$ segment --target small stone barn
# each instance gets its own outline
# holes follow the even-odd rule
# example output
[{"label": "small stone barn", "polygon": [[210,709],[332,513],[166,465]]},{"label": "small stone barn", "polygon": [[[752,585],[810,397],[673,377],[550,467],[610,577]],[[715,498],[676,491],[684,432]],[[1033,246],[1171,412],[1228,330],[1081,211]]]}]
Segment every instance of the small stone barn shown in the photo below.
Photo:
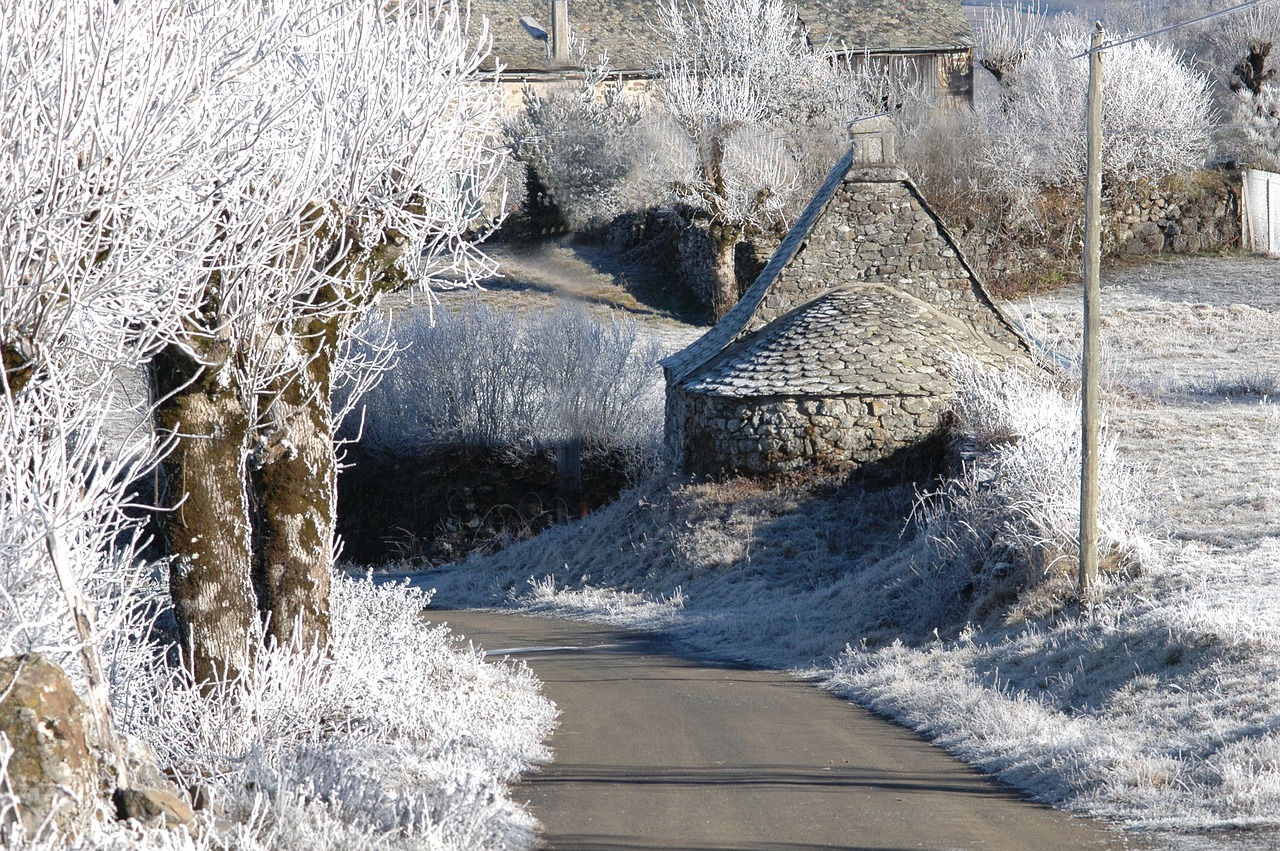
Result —
[{"label": "small stone barn", "polygon": [[945,365],[957,351],[995,365],[1028,357],[1027,343],[990,297],[948,231],[906,174],[893,164],[893,135],[887,124],[860,131],[850,152],[837,164],[754,284],[722,321],[689,347],[662,362],[667,383],[666,438],[669,458],[677,468],[700,474],[773,474],[825,461],[854,466],[896,461],[911,463],[924,451],[940,446],[954,389]]}]

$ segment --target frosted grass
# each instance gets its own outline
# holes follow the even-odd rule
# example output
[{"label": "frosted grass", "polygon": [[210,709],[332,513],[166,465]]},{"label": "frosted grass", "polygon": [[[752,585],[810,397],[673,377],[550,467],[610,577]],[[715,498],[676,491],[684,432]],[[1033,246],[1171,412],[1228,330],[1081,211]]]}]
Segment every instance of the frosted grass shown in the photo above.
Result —
[{"label": "frosted grass", "polygon": [[[207,849],[319,849],[525,849],[533,847],[535,822],[526,809],[511,799],[509,785],[523,772],[550,757],[543,743],[554,721],[555,709],[540,693],[540,684],[523,665],[486,663],[480,651],[462,643],[445,628],[429,628],[418,616],[429,598],[405,586],[376,586],[370,581],[337,578],[332,589],[332,644],[314,653],[260,651],[249,676],[204,693],[159,661],[140,653],[125,662],[114,682],[118,724],[137,746],[148,747],[168,773],[187,786],[200,786],[213,804],[198,814],[193,831],[168,831],[118,823],[106,812],[90,834],[70,840],[52,835],[22,836],[12,829],[1,838],[13,849],[80,848]],[[14,802],[0,799],[0,810]]]}]

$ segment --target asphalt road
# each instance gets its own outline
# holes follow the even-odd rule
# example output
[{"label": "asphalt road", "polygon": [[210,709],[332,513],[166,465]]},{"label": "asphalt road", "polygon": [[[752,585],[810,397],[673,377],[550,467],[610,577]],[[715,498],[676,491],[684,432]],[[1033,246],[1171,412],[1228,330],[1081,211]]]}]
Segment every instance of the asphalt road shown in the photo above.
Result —
[{"label": "asphalt road", "polygon": [[527,661],[563,714],[551,742],[556,760],[515,789],[515,799],[527,798],[543,827],[545,847],[559,851],[640,851],[681,848],[687,851],[800,851],[804,849],[967,849],[1037,851],[1141,847],[1105,827],[1021,799],[1017,792],[975,772],[903,728],[783,674],[683,659],[661,640],[603,626],[505,614],[437,610],[425,613],[428,621],[445,622],[495,657]]}]

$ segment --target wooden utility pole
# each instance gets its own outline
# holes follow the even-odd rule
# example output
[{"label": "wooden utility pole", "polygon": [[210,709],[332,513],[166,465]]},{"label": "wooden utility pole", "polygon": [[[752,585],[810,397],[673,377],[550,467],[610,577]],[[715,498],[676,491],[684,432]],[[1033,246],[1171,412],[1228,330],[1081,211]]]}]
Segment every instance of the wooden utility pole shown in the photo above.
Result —
[{"label": "wooden utility pole", "polygon": [[1096,583],[1098,575],[1098,531],[1100,414],[1099,405],[1100,343],[1099,335],[1100,291],[1100,242],[1102,115],[1102,46],[1104,31],[1101,22],[1097,22],[1091,39],[1089,55],[1089,73],[1084,251],[1083,347],[1082,358],[1082,454],[1079,543],[1079,586],[1083,593]]}]

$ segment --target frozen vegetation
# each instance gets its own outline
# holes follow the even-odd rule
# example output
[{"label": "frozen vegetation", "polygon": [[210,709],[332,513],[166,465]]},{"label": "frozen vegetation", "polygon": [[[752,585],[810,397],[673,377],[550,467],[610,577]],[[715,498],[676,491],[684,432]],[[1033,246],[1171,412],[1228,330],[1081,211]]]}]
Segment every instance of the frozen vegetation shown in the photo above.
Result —
[{"label": "frozen vegetation", "polygon": [[553,530],[501,553],[414,579],[450,605],[498,605],[668,631],[692,649],[815,675],[830,689],[906,723],[956,754],[1047,802],[1157,833],[1163,847],[1268,847],[1280,825],[1280,463],[1274,395],[1280,372],[1273,290],[1280,272],[1273,261],[1217,258],[1158,263],[1114,274],[1104,294],[1106,453],[1103,470],[1104,582],[1083,601],[1073,590],[1078,408],[1070,393],[1080,309],[1074,292],[1018,305],[1027,329],[1062,366],[1059,379],[968,373],[956,443],[965,471],[923,495],[905,488],[866,490],[825,480],[784,484],[651,482],[583,521]]},{"label": "frozen vegetation", "polygon": [[[11,849],[97,848],[216,849],[524,849],[533,845],[533,818],[510,798],[508,784],[549,755],[542,743],[555,719],[554,705],[540,695],[540,683],[522,666],[492,664],[443,628],[427,628],[417,616],[428,600],[421,592],[401,586],[375,585],[368,580],[340,579],[334,584],[332,644],[316,652],[259,651],[250,675],[204,692],[144,648],[128,648],[115,657],[111,679],[118,724],[136,748],[150,749],[169,775],[211,802],[188,831],[143,828],[135,822],[120,823],[105,813],[89,834],[71,842],[45,831],[26,837],[11,827],[0,836]],[[16,803],[0,797],[0,824]],[[0,744],[0,769],[8,757]]]},{"label": "frozen vegetation", "polygon": [[[134,822],[123,824],[104,814],[90,833],[71,842],[45,831],[27,837],[10,827],[4,835],[6,847],[18,849],[88,848],[223,849],[520,849],[532,846],[533,819],[509,798],[508,783],[548,755],[542,743],[554,720],[555,708],[539,694],[540,685],[524,667],[491,665],[443,628],[427,629],[417,617],[427,598],[412,589],[347,579],[333,586],[333,644],[313,654],[259,651],[250,676],[204,693],[144,649],[116,656],[111,676],[118,723],[136,748],[150,749],[169,774],[213,802],[188,830],[145,829]],[[0,798],[0,822],[16,803]],[[0,748],[0,769],[8,756]]]}]

